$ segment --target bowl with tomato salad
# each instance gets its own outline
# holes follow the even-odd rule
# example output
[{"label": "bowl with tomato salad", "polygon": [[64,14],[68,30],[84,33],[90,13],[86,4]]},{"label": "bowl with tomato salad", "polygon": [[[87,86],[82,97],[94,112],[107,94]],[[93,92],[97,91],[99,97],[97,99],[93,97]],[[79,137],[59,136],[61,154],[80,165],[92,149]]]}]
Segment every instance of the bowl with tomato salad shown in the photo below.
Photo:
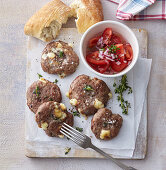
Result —
[{"label": "bowl with tomato salad", "polygon": [[135,35],[131,29],[125,25],[119,22],[113,21],[102,21],[92,26],[86,31],[82,37],[80,44],[80,52],[81,58],[86,67],[91,71],[96,74],[103,77],[116,77],[121,76],[125,74],[133,68],[138,58],[139,51],[139,47],[137,39]]}]

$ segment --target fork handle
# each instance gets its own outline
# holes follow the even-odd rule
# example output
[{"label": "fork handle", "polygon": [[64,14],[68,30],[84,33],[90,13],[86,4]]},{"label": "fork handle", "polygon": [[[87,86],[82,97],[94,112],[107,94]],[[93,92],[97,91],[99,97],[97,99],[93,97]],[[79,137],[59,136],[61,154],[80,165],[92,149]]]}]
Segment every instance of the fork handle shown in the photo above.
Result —
[{"label": "fork handle", "polygon": [[126,165],[117,160],[106,153],[92,144],[90,147],[91,148],[102,155],[109,159],[110,159],[117,165],[124,170],[137,170],[135,168],[126,166]]}]

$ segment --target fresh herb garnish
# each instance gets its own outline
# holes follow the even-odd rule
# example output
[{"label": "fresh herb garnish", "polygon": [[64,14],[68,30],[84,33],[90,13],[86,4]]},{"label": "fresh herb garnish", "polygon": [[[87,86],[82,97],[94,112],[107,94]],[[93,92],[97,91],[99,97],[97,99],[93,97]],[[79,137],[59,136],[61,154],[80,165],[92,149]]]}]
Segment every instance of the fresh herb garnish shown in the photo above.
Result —
[{"label": "fresh herb garnish", "polygon": [[93,89],[90,85],[86,85],[83,89],[87,91],[92,91]]},{"label": "fresh herb garnish", "polygon": [[40,114],[40,112],[37,113]]},{"label": "fresh herb garnish", "polygon": [[49,98],[49,101],[53,101],[53,99],[51,98]]},{"label": "fresh herb garnish", "polygon": [[76,130],[80,132],[83,132],[83,128],[75,127]]},{"label": "fresh herb garnish", "polygon": [[98,49],[101,51],[105,51],[107,49],[103,48]]},{"label": "fresh herb garnish", "polygon": [[43,77],[41,74],[37,73],[40,80],[41,77]]},{"label": "fresh herb garnish", "polygon": [[58,81],[58,79],[55,79],[53,83],[57,83]]},{"label": "fresh herb garnish", "polygon": [[103,122],[103,127],[107,127],[108,122],[107,124],[107,122]]},{"label": "fresh herb garnish", "polygon": [[74,111],[73,114],[73,116],[77,116],[80,117],[80,113],[76,111]]},{"label": "fresh herb garnish", "polygon": [[59,57],[62,58],[64,54],[64,52],[62,51],[59,52]]},{"label": "fresh herb garnish", "polygon": [[44,99],[48,98],[48,96],[44,96]]},{"label": "fresh herb garnish", "polygon": [[72,148],[67,147],[66,149],[65,147],[65,155],[69,153],[71,149]]},{"label": "fresh herb garnish", "polygon": [[130,87],[128,87],[128,94],[131,94],[132,92],[132,88]]},{"label": "fresh herb garnish", "polygon": [[37,96],[38,97],[40,93],[39,88],[39,86],[36,86],[35,91],[34,89],[33,94],[36,94]]},{"label": "fresh herb garnish", "polygon": [[127,75],[123,75],[120,81],[119,80],[120,84],[118,86],[114,81],[113,87],[115,87],[115,91],[114,89],[115,94],[118,94],[117,99],[120,103],[120,105],[119,105],[122,109],[122,113],[124,114],[128,114],[128,109],[132,107],[131,106],[129,102],[124,100],[123,95],[123,93],[127,90],[128,90],[128,94],[132,93],[132,89],[129,85],[128,87]]},{"label": "fresh herb garnish", "polygon": [[114,45],[110,45],[112,46],[108,47],[110,53],[116,53],[118,51],[116,50],[120,50],[121,49],[117,47]]}]

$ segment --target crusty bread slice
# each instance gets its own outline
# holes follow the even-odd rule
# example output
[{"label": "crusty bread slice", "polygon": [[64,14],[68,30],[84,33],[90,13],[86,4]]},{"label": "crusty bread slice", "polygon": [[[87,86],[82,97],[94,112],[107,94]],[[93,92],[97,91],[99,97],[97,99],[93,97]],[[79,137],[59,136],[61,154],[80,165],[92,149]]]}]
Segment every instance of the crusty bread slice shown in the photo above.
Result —
[{"label": "crusty bread slice", "polygon": [[27,36],[28,35],[35,37],[43,41],[50,41],[54,39],[55,39],[58,34],[60,29],[61,29],[62,25],[66,23],[68,19],[69,16],[70,18],[73,14],[73,13],[70,7],[69,7],[59,0],[52,0],[52,1],[48,3],[44,6],[32,16],[26,24],[25,23],[24,32]]},{"label": "crusty bread slice", "polygon": [[102,5],[100,1],[101,0],[76,0],[69,6],[71,7],[73,11],[73,15],[77,18],[76,23],[76,27],[77,25],[78,32],[82,33],[86,31],[89,27],[98,22],[103,20],[103,12]]}]

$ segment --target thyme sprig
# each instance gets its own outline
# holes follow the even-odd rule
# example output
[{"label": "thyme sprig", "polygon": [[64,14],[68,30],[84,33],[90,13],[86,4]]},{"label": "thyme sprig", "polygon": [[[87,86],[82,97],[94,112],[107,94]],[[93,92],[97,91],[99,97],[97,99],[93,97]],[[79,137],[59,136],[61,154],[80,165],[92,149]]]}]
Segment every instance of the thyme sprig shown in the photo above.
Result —
[{"label": "thyme sprig", "polygon": [[66,149],[65,147],[65,155],[69,153],[71,149],[72,148],[67,147]]},{"label": "thyme sprig", "polygon": [[39,97],[40,91],[39,90],[39,86],[36,86],[35,91],[34,89],[33,94],[34,94],[38,95],[36,96]]},{"label": "thyme sprig", "polygon": [[86,91],[92,91],[93,90],[92,86],[88,85],[86,85],[83,89]]},{"label": "thyme sprig", "polygon": [[58,79],[55,79],[53,83],[57,84],[58,83]]},{"label": "thyme sprig", "polygon": [[80,132],[83,132],[83,128],[77,127],[75,127],[76,130]]},{"label": "thyme sprig", "polygon": [[128,90],[128,94],[131,94],[132,92],[132,88],[128,85],[127,76],[128,75],[123,75],[120,81],[119,80],[120,84],[118,86],[114,81],[113,87],[115,87],[115,91],[114,89],[115,94],[118,94],[117,99],[120,103],[120,105],[119,105],[122,109],[122,113],[127,115],[128,113],[128,109],[131,108],[131,104],[126,100],[124,100],[123,93]]},{"label": "thyme sprig", "polygon": [[76,116],[80,117],[80,113],[76,111],[73,111],[73,116]]},{"label": "thyme sprig", "polygon": [[59,58],[62,58],[64,56],[64,52],[62,51],[60,51],[59,54]]},{"label": "thyme sprig", "polygon": [[37,73],[37,74],[40,80],[41,77],[43,77],[41,74]]}]

